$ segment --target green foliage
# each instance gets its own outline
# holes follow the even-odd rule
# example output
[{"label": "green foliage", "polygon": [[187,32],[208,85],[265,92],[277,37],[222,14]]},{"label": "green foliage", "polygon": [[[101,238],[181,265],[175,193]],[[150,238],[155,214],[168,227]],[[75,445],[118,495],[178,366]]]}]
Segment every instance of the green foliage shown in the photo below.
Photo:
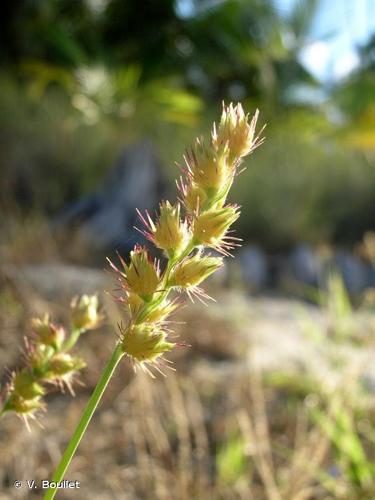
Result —
[{"label": "green foliage", "polygon": [[274,251],[287,248],[301,240],[316,242],[327,240],[347,244],[360,240],[364,232],[372,228],[374,218],[375,172],[373,168],[374,134],[374,113],[373,40],[359,50],[362,65],[350,78],[335,87],[324,105],[298,104],[298,89],[324,90],[299,61],[299,51],[307,44],[318,4],[316,0],[295,3],[288,16],[281,16],[273,1],[241,0],[189,2],[185,5],[177,1],[143,2],[141,10],[137,1],[74,2],[70,0],[12,2],[8,0],[4,5],[1,53],[4,71],[0,80],[0,99],[2,150],[0,161],[3,178],[0,201],[14,197],[26,207],[34,206],[55,213],[65,202],[78,198],[96,186],[123,146],[146,136],[156,143],[163,163],[170,165],[170,157],[181,158],[184,144],[192,140],[191,125],[198,126],[203,115],[207,124],[211,119],[212,110],[222,99],[236,99],[251,96],[246,106],[250,110],[259,105],[269,124],[269,137],[255,167],[245,173],[235,193],[249,216],[241,222],[241,233]]},{"label": "green foliage", "polygon": [[289,374],[282,371],[275,371],[265,374],[265,383],[270,386],[278,388],[286,391],[291,402],[294,398],[301,399],[311,394],[319,391],[319,385],[312,375],[308,374],[298,374],[298,376],[292,376]]},{"label": "green foliage", "polygon": [[[370,489],[374,493],[373,486],[374,487],[373,479],[375,471],[375,466],[368,458],[357,430],[355,421],[351,411],[338,396],[334,398],[325,408],[313,408],[311,411],[311,417],[314,422],[319,425],[329,438],[335,450],[339,467],[339,473],[344,475],[349,484],[349,489],[351,496],[355,493],[362,498],[370,498]],[[331,489],[329,478],[326,475],[322,475],[322,482],[327,485],[328,489]]]},{"label": "green foliage", "polygon": [[26,85],[4,75],[0,76],[0,110],[2,117],[0,133],[5,140],[0,161],[2,166],[2,184],[0,190],[0,200],[10,205],[15,201],[25,208],[35,208],[52,213],[61,208],[63,204],[95,188],[118,156],[122,147],[147,135],[158,145],[170,144],[169,133],[174,132],[174,147],[184,140],[198,119],[201,108],[201,101],[171,81],[161,80],[152,84],[140,84],[140,68],[130,67],[110,73],[103,68],[83,68],[72,75],[63,69],[36,62],[30,62],[21,70],[30,77]]},{"label": "green foliage", "polygon": [[283,389],[284,406],[293,409],[293,415],[304,404],[307,417],[314,432],[320,431],[331,447],[328,461],[324,461],[313,475],[320,485],[335,498],[372,499],[375,493],[373,452],[374,436],[370,429],[373,421],[372,402],[372,395],[366,391],[358,374],[358,362],[355,358],[357,345],[365,346],[363,339],[363,322],[359,320],[351,303],[342,278],[337,272],[331,272],[326,289],[317,291],[315,295],[318,305],[325,314],[325,322],[320,322],[310,317],[301,309],[300,317],[303,330],[320,351],[322,371],[292,374],[280,372],[272,372],[265,377],[267,385]]},{"label": "green foliage", "polygon": [[320,115],[300,110],[284,114],[279,118],[274,118],[266,132],[267,139],[257,158],[257,164],[251,167],[243,174],[242,181],[235,187],[235,196],[246,211],[247,217],[241,221],[241,233],[273,250],[285,249],[302,240],[318,243],[325,241],[332,241],[342,243],[352,243],[360,240],[366,229],[372,227],[374,217],[373,200],[375,196],[375,171],[363,156],[343,148],[331,138],[333,126]]},{"label": "green foliage", "polygon": [[339,341],[346,340],[355,333],[353,313],[349,296],[342,278],[338,273],[333,273],[329,276],[327,293],[322,292],[325,296],[324,300],[326,303],[327,310],[332,324],[332,335],[335,341]]},{"label": "green foliage", "polygon": [[[309,407],[310,417],[313,423],[319,426],[329,439],[335,453],[335,464],[333,468],[338,468],[336,473],[344,479],[346,493],[352,498],[371,498],[375,491],[373,479],[375,471],[374,465],[366,448],[367,439],[358,432],[358,424],[363,415],[367,413],[366,402],[366,394],[358,377],[351,367],[351,358],[341,359],[339,355],[333,353],[327,356],[327,360],[332,370],[339,371],[344,381],[333,390],[322,386],[319,395],[320,403]],[[333,272],[329,277],[327,291],[321,291],[322,305],[327,313],[329,322],[327,336],[323,330],[316,340],[319,345],[329,347],[328,343],[346,343],[360,340],[358,328],[355,319],[352,306],[342,278],[338,273]],[[320,472],[319,479],[325,488],[335,494],[337,493],[337,486],[331,475],[325,472]]]},{"label": "green foliage", "polygon": [[217,474],[220,482],[223,482],[226,486],[234,485],[238,480],[242,478],[246,471],[247,467],[247,459],[245,455],[243,437],[234,435],[221,445],[216,456],[216,462]]},{"label": "green foliage", "polygon": [[[143,1],[141,9],[137,1],[110,0],[103,2],[74,2],[70,0],[63,0],[15,3],[8,0],[5,4],[6,26],[1,30],[3,41],[1,51],[4,61],[17,64],[37,60],[51,65],[72,69],[91,64],[117,69],[125,65],[142,65],[142,82],[179,76],[187,86],[210,101],[242,97],[247,94],[264,96],[273,102],[279,102],[289,81],[313,83],[313,79],[302,67],[296,57],[297,50],[305,43],[316,5],[314,0],[298,5],[292,12],[289,19],[281,19],[272,1],[254,0],[249,1],[235,0],[214,3],[206,1],[191,3],[191,13],[183,14],[183,6],[175,0],[165,0],[161,2]],[[286,44],[286,38],[294,42]],[[239,89],[242,95],[235,95]]]}]

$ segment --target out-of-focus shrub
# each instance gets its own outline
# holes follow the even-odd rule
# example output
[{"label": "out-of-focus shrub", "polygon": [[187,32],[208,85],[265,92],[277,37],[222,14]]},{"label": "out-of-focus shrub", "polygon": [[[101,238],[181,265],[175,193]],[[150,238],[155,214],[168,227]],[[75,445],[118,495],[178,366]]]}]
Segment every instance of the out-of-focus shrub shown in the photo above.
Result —
[{"label": "out-of-focus shrub", "polygon": [[84,68],[72,74],[41,63],[30,63],[23,68],[29,76],[25,81],[0,75],[0,111],[2,118],[0,129],[1,152],[0,161],[2,180],[0,191],[0,202],[9,205],[17,205],[27,209],[41,209],[49,213],[57,211],[65,203],[95,188],[116,159],[122,147],[148,135],[158,147],[160,155],[165,150],[174,148],[192,134],[191,127],[198,119],[201,107],[201,101],[188,92],[180,89],[174,81],[160,80],[143,86],[139,82],[140,72],[135,66],[111,73],[99,68]]},{"label": "out-of-focus shrub", "polygon": [[334,128],[322,116],[294,111],[284,118],[273,121],[267,133],[270,137],[262,151],[259,152],[256,165],[252,165],[243,175],[234,195],[241,203],[247,216],[241,219],[241,227],[240,232],[249,238],[260,242],[272,250],[284,249],[302,240],[318,243],[326,240],[350,244],[361,239],[365,231],[371,227],[375,218],[374,200],[375,196],[375,170],[364,155],[337,141],[333,134]]}]

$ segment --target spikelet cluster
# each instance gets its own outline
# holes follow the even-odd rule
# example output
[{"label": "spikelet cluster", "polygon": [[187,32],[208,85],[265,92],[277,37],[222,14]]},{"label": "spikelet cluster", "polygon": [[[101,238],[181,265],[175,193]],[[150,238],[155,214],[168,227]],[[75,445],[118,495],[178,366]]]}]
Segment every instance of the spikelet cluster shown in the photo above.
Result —
[{"label": "spikelet cluster", "polygon": [[[133,362],[135,367],[140,366],[151,374],[150,366],[161,372],[159,366],[168,366],[163,355],[173,349],[176,344],[171,341],[168,317],[181,304],[180,295],[185,292],[192,300],[196,297],[202,301],[211,298],[199,287],[203,281],[223,265],[223,257],[231,256],[231,252],[238,244],[239,239],[232,236],[230,228],[241,214],[238,205],[226,203],[227,196],[243,159],[262,143],[263,139],[256,132],[258,110],[251,119],[244,113],[241,104],[224,106],[219,126],[214,125],[209,140],[198,139],[184,157],[185,164],[181,168],[183,174],[177,182],[179,201],[173,204],[168,201],[162,201],[155,219],[147,212],[138,214],[143,228],[136,228],[165,255],[167,262],[162,271],[159,261],[151,258],[146,247],[136,245],[127,262],[120,255],[118,266],[108,259],[112,269],[116,272],[118,283],[116,298],[126,308],[126,323],[120,326],[122,350]],[[206,249],[213,249],[219,256],[212,256]],[[176,295],[171,297],[173,290]]]},{"label": "spikelet cluster", "polygon": [[66,386],[73,395],[72,383],[78,372],[87,365],[83,359],[69,353],[81,334],[85,331],[97,327],[102,319],[99,309],[98,299],[96,295],[91,296],[83,295],[72,300],[70,310],[71,327],[69,332],[62,326],[54,324],[48,314],[41,318],[33,318],[32,323],[32,338],[25,339],[26,347],[25,353],[26,362],[23,368],[12,373],[3,407],[0,413],[2,415],[7,412],[15,412],[27,422],[28,417],[33,418],[38,411],[46,408],[42,397],[46,394],[48,385],[53,384],[63,390]]}]

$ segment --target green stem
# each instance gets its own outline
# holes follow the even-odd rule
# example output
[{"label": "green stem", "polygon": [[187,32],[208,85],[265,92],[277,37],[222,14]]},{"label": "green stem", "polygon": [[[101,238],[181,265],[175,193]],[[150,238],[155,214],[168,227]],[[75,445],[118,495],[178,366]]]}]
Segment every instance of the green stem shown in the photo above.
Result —
[{"label": "green stem", "polygon": [[[102,374],[84,411],[73,435],[63,455],[52,479],[53,482],[56,483],[62,480],[80,442],[103,394],[112,376],[117,365],[124,354],[121,347],[121,344],[118,344],[115,349]],[[44,496],[44,500],[53,500],[57,490],[57,485],[50,487]]]},{"label": "green stem", "polygon": [[69,351],[75,345],[79,338],[82,332],[83,334],[84,330],[85,329],[73,329],[70,336],[64,344],[63,346],[63,350],[65,351]]}]

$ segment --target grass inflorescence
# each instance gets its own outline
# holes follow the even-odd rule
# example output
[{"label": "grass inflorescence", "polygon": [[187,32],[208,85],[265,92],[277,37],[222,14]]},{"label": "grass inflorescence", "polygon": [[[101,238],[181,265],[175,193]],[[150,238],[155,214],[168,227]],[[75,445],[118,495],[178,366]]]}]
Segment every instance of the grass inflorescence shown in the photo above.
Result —
[{"label": "grass inflorescence", "polygon": [[33,336],[25,338],[24,367],[12,373],[6,391],[6,395],[3,407],[0,412],[0,417],[8,412],[14,412],[28,424],[28,418],[34,418],[37,413],[45,409],[45,404],[43,397],[47,391],[47,386],[52,384],[63,390],[65,386],[74,395],[72,384],[79,371],[86,366],[85,361],[80,357],[71,354],[71,350],[82,333],[97,326],[101,320],[99,310],[98,299],[96,295],[90,296],[85,295],[73,298],[70,310],[70,333],[62,325],[56,325],[47,313],[43,318],[33,318],[32,323]]},{"label": "grass inflorescence", "polygon": [[[256,132],[258,110],[251,119],[244,113],[241,104],[224,106],[219,126],[214,125],[208,141],[200,137],[185,154],[181,177],[177,182],[179,200],[173,204],[168,201],[161,202],[158,213],[154,220],[147,211],[143,214],[137,211],[144,228],[138,229],[155,247],[162,251],[167,261],[162,272],[159,259],[152,259],[147,248],[139,245],[135,246],[127,262],[119,255],[119,266],[109,260],[112,269],[116,272],[119,286],[116,298],[126,307],[126,324],[120,326],[122,351],[134,362],[134,366],[140,366],[151,374],[150,366],[161,372],[160,367],[167,366],[164,354],[172,350],[176,344],[171,339],[168,317],[182,303],[178,296],[185,293],[193,300],[194,296],[203,302],[210,298],[199,285],[223,265],[223,257],[229,256],[240,240],[232,235],[231,226],[239,218],[240,210],[237,205],[227,203],[228,194],[244,157],[248,155],[264,141]],[[206,253],[209,249],[214,250],[217,255]],[[171,292],[175,292],[174,298],[170,298]]]}]

